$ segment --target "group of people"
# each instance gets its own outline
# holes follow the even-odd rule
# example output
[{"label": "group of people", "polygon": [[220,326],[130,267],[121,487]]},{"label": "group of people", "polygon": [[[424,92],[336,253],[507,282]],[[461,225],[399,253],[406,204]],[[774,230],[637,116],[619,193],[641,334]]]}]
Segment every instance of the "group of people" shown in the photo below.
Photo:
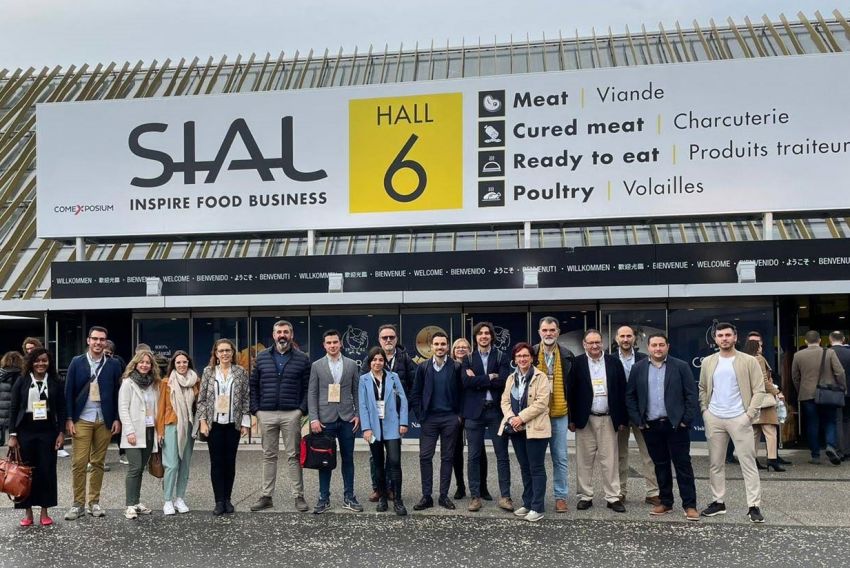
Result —
[{"label": "group of people", "polygon": [[[195,439],[208,442],[215,515],[233,514],[232,495],[240,437],[248,434],[254,416],[263,441],[262,491],[251,511],[273,508],[281,436],[295,509],[309,512],[299,458],[302,429],[333,437],[339,447],[344,509],[364,511],[354,492],[354,445],[360,431],[370,450],[372,494],[378,512],[408,513],[402,498],[401,443],[415,416],[421,426],[419,445],[421,497],[412,509],[420,511],[434,506],[433,458],[439,441],[440,457],[437,505],[450,510],[457,508],[449,493],[453,469],[458,480],[454,500],[470,496],[468,511],[479,511],[491,497],[487,488],[485,436],[492,441],[498,480],[497,507],[534,523],[544,517],[547,485],[546,452],[551,455],[555,512],[568,512],[567,431],[575,432],[577,510],[593,507],[593,470],[598,467],[607,508],[625,513],[630,433],[637,439],[650,514],[661,516],[673,511],[673,469],[686,519],[725,514],[725,459],[728,442],[733,441],[745,482],[749,520],[764,523],[756,449],[762,433],[767,443],[768,466],[782,472],[776,455],[777,427],[775,405],[784,398],[772,381],[770,366],[761,354],[761,336],[750,333],[744,352],[736,350],[737,330],[729,322],[715,325],[717,352],[702,360],[698,385],[688,363],[669,355],[670,343],[662,332],[647,337],[648,355],[635,350],[635,329],[621,325],[616,334],[617,348],[605,353],[600,331],[586,330],[579,356],[558,342],[560,332],[558,319],[546,316],[539,321],[539,344],[517,343],[508,355],[494,347],[494,325],[481,321],[472,329],[472,344],[462,337],[452,344],[441,330],[431,335],[431,357],[417,364],[398,345],[398,329],[390,323],[379,328],[379,345],[370,350],[362,366],[341,354],[341,334],[334,329],[323,332],[324,356],[313,361],[294,344],[292,324],[282,319],[272,326],[273,345],[257,355],[251,373],[234,362],[237,347],[228,339],[218,339],[200,376],[186,351],[175,352],[162,376],[154,354],[143,344],[123,369],[117,358],[106,356],[107,329],[96,325],[87,332],[87,351],[71,360],[63,387],[52,354],[40,345],[30,350],[10,391],[9,442],[34,469],[32,493],[14,506],[26,510],[21,526],[33,525],[33,507],[41,507],[40,525],[53,524],[47,510],[57,505],[56,456],[67,434],[72,437],[73,502],[63,518],[71,522],[83,515],[105,516],[100,500],[106,450],[113,436],[120,434],[120,447],[126,450],[125,518],[152,513],[141,501],[142,478],[152,453],[162,453],[164,515],[189,512],[186,493]],[[818,424],[826,430],[827,458],[836,463],[835,422],[809,397],[811,359],[828,364],[837,383],[846,384],[839,354],[819,350],[820,335],[809,332],[810,348],[795,355],[793,374],[808,422],[813,460],[819,459]],[[690,429],[701,414],[709,447],[711,503],[699,513],[690,452]],[[331,469],[322,469],[314,514],[330,510]],[[521,471],[522,497],[518,507],[511,499],[510,443]],[[464,440],[467,446],[467,484],[463,480]]]}]

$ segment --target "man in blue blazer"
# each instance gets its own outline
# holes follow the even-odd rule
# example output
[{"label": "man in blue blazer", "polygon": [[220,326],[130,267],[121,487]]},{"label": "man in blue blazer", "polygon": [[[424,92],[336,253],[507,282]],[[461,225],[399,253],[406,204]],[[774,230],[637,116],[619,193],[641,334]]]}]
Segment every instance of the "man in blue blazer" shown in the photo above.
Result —
[{"label": "man in blue blazer", "polygon": [[448,355],[449,346],[447,334],[438,330],[432,336],[431,341],[432,357],[417,365],[411,396],[411,404],[421,423],[420,446],[420,467],[422,487],[422,498],[413,508],[418,511],[433,507],[433,458],[439,437],[441,453],[440,465],[439,506],[452,510],[457,507],[448,496],[450,484],[457,431],[460,426],[461,394],[461,382],[460,367]]},{"label": "man in blue blazer", "polygon": [[467,510],[474,512],[481,510],[480,474],[479,463],[484,447],[485,429],[489,431],[496,455],[500,492],[499,507],[507,511],[514,511],[510,495],[510,467],[506,437],[500,435],[499,429],[503,416],[500,406],[500,402],[507,378],[510,373],[510,357],[492,346],[495,333],[493,325],[489,322],[480,322],[473,327],[475,345],[471,354],[464,359],[462,365],[463,396],[464,400],[463,413],[469,449],[468,460],[468,474],[471,500]]},{"label": "man in blue blazer", "polygon": [[676,477],[686,518],[692,521],[699,521],[699,514],[696,508],[696,493],[693,470],[690,457],[690,426],[699,409],[697,386],[688,363],[668,355],[669,343],[665,334],[655,333],[648,337],[649,359],[644,359],[634,364],[629,377],[626,394],[626,402],[631,422],[640,428],[655,467],[655,472],[659,487],[660,504],[653,507],[649,514],[659,516],[671,512],[674,500],[673,494],[671,461],[676,470]]},{"label": "man in blue blazer", "polygon": [[585,352],[577,357],[570,370],[567,387],[569,430],[576,433],[578,511],[591,508],[594,490],[592,482],[594,462],[599,462],[607,507],[619,513],[626,512],[620,496],[617,432],[625,429],[628,422],[625,400],[626,380],[622,364],[616,357],[603,352],[601,335],[597,330],[591,329],[585,332],[583,343]]},{"label": "man in blue blazer", "polygon": [[[105,511],[99,504],[106,452],[112,436],[119,433],[121,428],[118,412],[118,398],[122,369],[117,361],[104,355],[107,338],[107,329],[100,326],[92,326],[89,331],[86,342],[88,346],[86,353],[74,357],[69,365],[65,385],[66,408],[67,412],[66,429],[73,438],[72,455],[72,470],[73,504],[64,516],[65,520],[75,520],[87,512],[95,517],[105,516]],[[86,489],[87,466],[90,462],[92,471],[88,475],[88,493]]]}]

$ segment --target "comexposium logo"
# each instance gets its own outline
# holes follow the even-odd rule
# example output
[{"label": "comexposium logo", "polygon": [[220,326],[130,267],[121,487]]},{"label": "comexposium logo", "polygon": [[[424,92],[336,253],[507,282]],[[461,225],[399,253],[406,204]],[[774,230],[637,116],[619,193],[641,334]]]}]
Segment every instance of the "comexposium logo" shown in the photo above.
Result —
[{"label": "comexposium logo", "polygon": [[68,213],[76,216],[85,213],[92,213],[111,212],[115,210],[114,204],[75,204],[73,205],[59,205],[54,207],[54,213]]}]

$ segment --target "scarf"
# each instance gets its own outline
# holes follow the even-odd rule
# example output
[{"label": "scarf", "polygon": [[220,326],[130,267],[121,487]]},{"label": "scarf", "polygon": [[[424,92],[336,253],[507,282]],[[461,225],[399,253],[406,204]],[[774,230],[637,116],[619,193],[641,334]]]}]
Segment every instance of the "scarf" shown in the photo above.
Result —
[{"label": "scarf", "polygon": [[[552,376],[552,393],[550,401],[550,418],[556,418],[566,416],[568,408],[567,407],[562,364],[560,353],[560,348],[556,342],[553,352],[554,360]],[[546,362],[545,352],[543,344],[541,342],[538,352],[537,368],[545,374],[549,374],[548,366]]]},{"label": "scarf", "polygon": [[137,370],[133,370],[128,377],[131,380],[143,391],[152,385],[154,380],[154,376],[149,373],[145,375],[140,374]]},{"label": "scarf", "polygon": [[186,375],[179,375],[175,369],[168,378],[167,383],[170,390],[170,403],[177,416],[178,457],[182,460],[186,438],[191,428],[194,417],[192,412],[195,400],[194,386],[198,383],[198,377],[194,370],[189,369]]}]

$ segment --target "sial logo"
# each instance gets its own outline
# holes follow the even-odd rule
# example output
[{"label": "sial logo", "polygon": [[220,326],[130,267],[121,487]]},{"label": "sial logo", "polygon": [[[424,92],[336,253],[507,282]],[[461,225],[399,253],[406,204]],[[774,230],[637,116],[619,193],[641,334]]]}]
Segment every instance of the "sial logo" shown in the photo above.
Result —
[{"label": "sial logo", "polygon": [[293,119],[290,115],[281,118],[281,153],[279,158],[265,158],[245,120],[241,118],[234,120],[229,127],[215,157],[211,160],[198,161],[195,152],[195,121],[188,121],[183,124],[183,161],[176,161],[166,152],[143,146],[140,141],[142,135],[150,133],[164,133],[170,125],[163,123],[146,123],[138,126],[131,131],[128,142],[130,151],[138,157],[158,162],[162,165],[162,174],[153,178],[134,177],[131,181],[132,186],[147,188],[159,187],[169,182],[172,176],[178,172],[183,172],[183,183],[189,185],[196,183],[196,173],[201,172],[208,172],[203,183],[214,183],[223,167],[233,144],[238,136],[250,155],[250,159],[232,159],[227,166],[226,170],[255,170],[263,181],[275,181],[271,169],[280,168],[288,179],[301,182],[317,181],[328,176],[325,170],[321,169],[310,172],[298,171],[293,162]]}]

